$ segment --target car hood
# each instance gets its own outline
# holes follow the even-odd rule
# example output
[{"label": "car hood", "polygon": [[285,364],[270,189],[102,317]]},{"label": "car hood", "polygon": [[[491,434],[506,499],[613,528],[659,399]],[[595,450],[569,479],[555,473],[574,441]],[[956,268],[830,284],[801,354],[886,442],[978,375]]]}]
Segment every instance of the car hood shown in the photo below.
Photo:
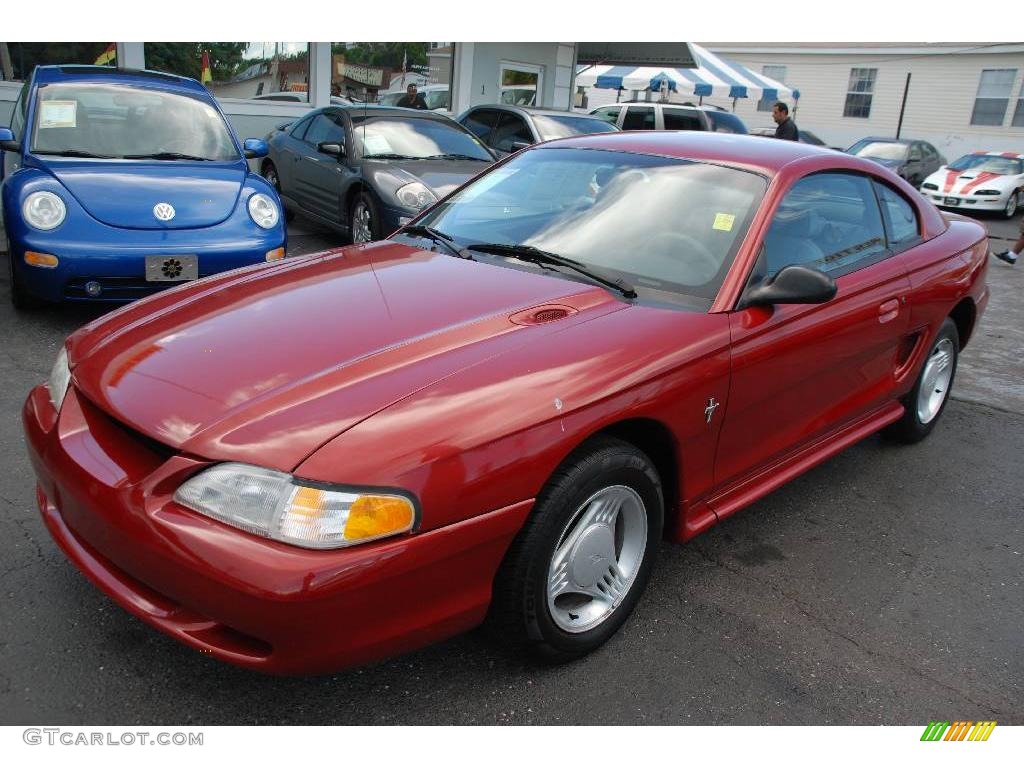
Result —
[{"label": "car hood", "polygon": [[[89,401],[132,429],[173,448],[210,459],[245,461],[288,471],[333,437],[384,408],[459,371],[486,361],[553,331],[629,306],[604,290],[561,279],[383,242],[213,278],[145,300],[92,323],[71,337],[68,346],[76,389]],[[564,318],[538,325],[523,319],[522,310],[554,305],[564,308]]]},{"label": "car hood", "polygon": [[[122,161],[108,164],[65,162],[46,163],[45,167],[68,191],[89,214],[104,224],[116,227],[134,229],[174,229],[197,228],[215,225],[227,219],[235,208],[247,172],[242,164],[192,163],[174,161],[152,162]],[[174,217],[167,221],[160,221],[154,214],[154,207],[160,203],[167,203],[174,208]]]},{"label": "car hood", "polygon": [[434,159],[436,160],[382,161],[369,160],[364,162],[363,171],[364,175],[374,180],[378,188],[393,193],[404,184],[420,181],[432,190],[438,198],[444,197],[459,186],[488,168],[491,163],[479,161]]}]

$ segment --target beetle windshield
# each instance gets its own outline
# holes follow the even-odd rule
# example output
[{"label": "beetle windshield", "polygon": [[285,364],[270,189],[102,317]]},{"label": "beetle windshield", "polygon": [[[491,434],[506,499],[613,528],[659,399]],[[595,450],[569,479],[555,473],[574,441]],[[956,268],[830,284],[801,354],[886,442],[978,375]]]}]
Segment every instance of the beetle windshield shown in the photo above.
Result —
[{"label": "beetle windshield", "polygon": [[240,156],[224,120],[213,106],[197,98],[181,93],[123,84],[91,83],[58,83],[39,88],[35,108],[35,129],[32,147],[33,153],[82,157],[131,158],[150,158],[160,160],[193,159],[223,161],[237,160]]},{"label": "beetle windshield", "polygon": [[573,260],[632,285],[642,297],[670,301],[681,296],[698,297],[707,306],[718,291],[767,187],[764,179],[754,173],[708,163],[613,151],[550,147],[523,151],[501,166],[477,178],[416,222],[451,235],[462,246],[485,243],[531,246]]},{"label": "beetle windshield", "polygon": [[457,124],[449,121],[429,118],[404,117],[370,118],[362,120],[353,111],[354,136],[364,158],[395,159],[458,158],[493,162],[493,158],[476,137]]}]

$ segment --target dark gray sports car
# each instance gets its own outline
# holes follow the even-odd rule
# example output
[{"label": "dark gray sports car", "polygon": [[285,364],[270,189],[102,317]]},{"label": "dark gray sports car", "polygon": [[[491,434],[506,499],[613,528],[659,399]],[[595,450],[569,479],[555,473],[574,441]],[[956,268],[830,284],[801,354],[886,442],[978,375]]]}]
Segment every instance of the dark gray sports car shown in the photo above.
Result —
[{"label": "dark gray sports car", "polygon": [[277,188],[288,214],[297,211],[350,235],[354,242],[368,242],[386,237],[438,199],[488,167],[496,158],[475,136],[453,120],[433,112],[407,109],[357,105],[335,106],[313,110],[294,123],[279,128],[268,136],[269,154],[260,166],[262,175]]}]

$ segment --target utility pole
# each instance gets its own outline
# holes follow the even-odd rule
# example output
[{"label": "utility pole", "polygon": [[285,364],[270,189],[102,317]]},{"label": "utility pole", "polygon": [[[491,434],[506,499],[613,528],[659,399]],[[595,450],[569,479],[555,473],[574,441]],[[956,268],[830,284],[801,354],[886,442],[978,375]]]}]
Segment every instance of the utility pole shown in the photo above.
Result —
[{"label": "utility pole", "polygon": [[897,129],[895,138],[899,139],[900,138],[905,109],[911,78],[911,74],[909,71],[907,74],[900,110]]}]

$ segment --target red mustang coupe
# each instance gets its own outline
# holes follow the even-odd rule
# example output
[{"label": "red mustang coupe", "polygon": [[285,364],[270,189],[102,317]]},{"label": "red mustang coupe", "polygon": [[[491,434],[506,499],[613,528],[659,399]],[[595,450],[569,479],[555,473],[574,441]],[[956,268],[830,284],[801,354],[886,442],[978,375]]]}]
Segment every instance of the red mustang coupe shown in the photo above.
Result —
[{"label": "red mustang coupe", "polygon": [[623,624],[641,596],[661,539],[685,541],[823,460],[882,428],[904,442],[920,440],[935,426],[947,401],[959,356],[987,302],[985,231],[967,219],[946,218],[896,175],[869,161],[796,143],[721,134],[654,132],[571,138],[523,150],[474,179],[386,241],[219,275],[158,295],[101,318],[70,336],[47,382],[30,392],[23,414],[43,518],[60,547],[93,582],[127,610],[192,647],[245,667],[286,674],[331,670],[405,651],[488,621],[504,639],[557,661],[595,650]]}]

